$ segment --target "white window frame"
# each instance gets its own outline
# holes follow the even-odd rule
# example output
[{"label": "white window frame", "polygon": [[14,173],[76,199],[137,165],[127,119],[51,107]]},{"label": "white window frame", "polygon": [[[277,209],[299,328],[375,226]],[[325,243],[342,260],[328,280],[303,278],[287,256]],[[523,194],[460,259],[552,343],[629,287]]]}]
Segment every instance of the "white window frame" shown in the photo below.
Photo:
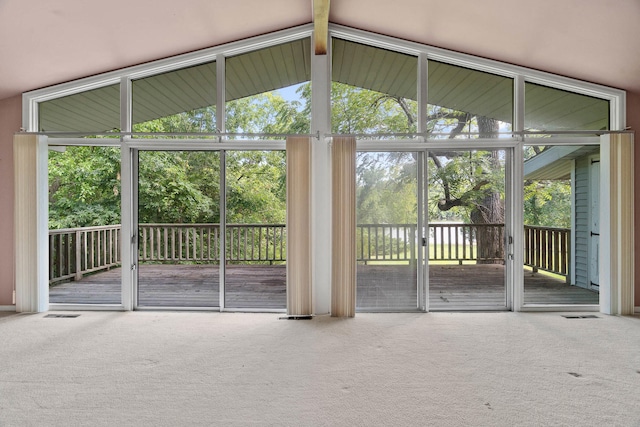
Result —
[{"label": "white window frame", "polygon": [[[626,93],[620,90],[540,71],[381,35],[330,23],[329,36],[416,56],[418,63],[418,111],[421,118],[426,115],[428,66],[428,59],[511,78],[514,82],[513,129],[515,133],[524,131],[524,87],[527,82],[607,100],[610,106],[610,130],[621,131],[626,128]],[[225,81],[224,68],[225,57],[305,38],[312,40],[313,23],[231,43],[77,80],[29,92],[23,93],[22,127],[27,132],[38,132],[38,103],[118,83],[121,91],[121,130],[131,132],[131,84],[133,80],[217,60],[217,119],[221,132],[224,132]],[[331,55],[317,56],[312,53],[311,63],[312,99],[311,130],[319,137],[314,141],[313,166],[314,236],[325,236],[331,225],[326,213],[330,208],[329,186],[319,184],[330,179],[330,164],[328,154],[329,139],[320,137],[331,133],[330,112]],[[120,140],[101,138],[96,139],[48,138],[50,145],[120,145],[122,152],[122,182],[133,183],[131,153],[133,149],[149,147],[160,148],[165,142],[134,140],[128,136],[122,136]],[[331,271],[329,247],[317,237],[314,241],[314,313],[329,313],[330,289],[327,273]],[[132,236],[132,190],[123,184],[122,202],[123,235]],[[517,203],[522,202],[522,162],[520,150],[515,149],[512,191]],[[132,277],[128,268],[123,268],[123,309],[132,310],[135,304],[132,292]],[[513,310],[523,310],[521,283],[514,277]],[[235,149],[256,149],[257,142],[239,140],[228,143]],[[516,209],[513,215],[514,238],[517,242],[519,227],[523,222],[521,209]],[[122,256],[123,262],[131,262],[131,248],[124,246]],[[515,252],[513,261],[522,263],[522,253]],[[530,144],[523,136],[515,145]],[[283,142],[272,142],[273,148],[284,146]],[[44,219],[48,215],[45,208],[39,213]],[[418,131],[422,130],[423,120],[419,120]],[[384,142],[392,149],[397,143]],[[196,144],[192,139],[185,147]],[[211,144],[211,141],[202,141],[202,145]],[[175,139],[166,145],[176,145]],[[407,147],[407,141],[398,144]],[[496,142],[504,145],[505,139]]]}]

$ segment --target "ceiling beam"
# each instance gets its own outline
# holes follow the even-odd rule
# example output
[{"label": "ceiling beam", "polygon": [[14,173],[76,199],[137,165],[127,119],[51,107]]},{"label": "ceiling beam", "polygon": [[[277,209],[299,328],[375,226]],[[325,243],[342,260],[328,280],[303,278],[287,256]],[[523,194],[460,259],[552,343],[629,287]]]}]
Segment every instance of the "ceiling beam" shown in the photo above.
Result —
[{"label": "ceiling beam", "polygon": [[314,39],[315,53],[317,55],[327,55],[328,31],[328,25],[330,4],[330,0],[312,0],[313,4]]}]

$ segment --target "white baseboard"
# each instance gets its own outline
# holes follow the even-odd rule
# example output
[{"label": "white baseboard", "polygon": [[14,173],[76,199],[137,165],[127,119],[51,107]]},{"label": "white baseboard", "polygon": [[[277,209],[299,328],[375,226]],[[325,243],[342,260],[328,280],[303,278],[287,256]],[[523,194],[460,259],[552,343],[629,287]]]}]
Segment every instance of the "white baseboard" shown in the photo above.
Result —
[{"label": "white baseboard", "polygon": [[16,306],[14,305],[0,305],[0,312],[15,312],[16,310]]},{"label": "white baseboard", "polygon": [[634,313],[636,314],[640,314],[640,307],[638,306],[637,305],[634,309]]}]

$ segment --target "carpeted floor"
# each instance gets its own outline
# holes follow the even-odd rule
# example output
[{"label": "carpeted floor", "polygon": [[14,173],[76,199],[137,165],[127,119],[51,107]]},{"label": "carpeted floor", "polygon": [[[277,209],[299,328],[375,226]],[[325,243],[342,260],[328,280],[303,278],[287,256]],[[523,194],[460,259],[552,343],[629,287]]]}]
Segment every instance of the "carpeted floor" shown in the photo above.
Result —
[{"label": "carpeted floor", "polygon": [[565,318],[558,313],[509,313],[358,314],[353,320],[318,317],[311,320],[279,320],[279,315],[189,312],[81,312],[77,318],[52,318],[42,314],[0,314],[0,426],[188,426],[193,425],[266,426],[640,426],[640,317]]}]

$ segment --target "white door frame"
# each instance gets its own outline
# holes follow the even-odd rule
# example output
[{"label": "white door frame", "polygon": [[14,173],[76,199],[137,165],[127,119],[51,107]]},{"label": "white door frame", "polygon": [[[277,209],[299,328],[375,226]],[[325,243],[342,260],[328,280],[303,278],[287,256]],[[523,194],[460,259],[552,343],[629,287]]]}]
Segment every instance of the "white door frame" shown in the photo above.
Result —
[{"label": "white door frame", "polygon": [[[522,198],[523,181],[522,176],[523,166],[517,162],[519,158],[522,163],[522,149],[515,149],[522,146],[519,141],[512,139],[489,139],[485,140],[435,140],[427,143],[397,140],[396,141],[364,140],[357,142],[357,151],[382,152],[397,152],[401,151],[418,153],[418,229],[423,231],[423,235],[418,237],[426,237],[428,220],[428,185],[425,185],[427,176],[427,154],[428,150],[448,149],[465,151],[470,150],[504,150],[506,155],[505,162],[505,224],[504,237],[511,237],[511,242],[523,241]],[[505,308],[487,307],[473,307],[475,311],[498,310],[513,310],[519,308],[514,299],[515,295],[523,294],[523,290],[516,289],[517,285],[523,287],[523,273],[516,274],[523,269],[515,268],[519,259],[521,266],[523,261],[523,248],[516,244],[505,245]],[[429,312],[429,291],[428,274],[429,268],[428,257],[422,249],[418,262],[417,290],[418,294],[418,310]],[[416,246],[422,248],[421,242],[417,241]],[[518,218],[522,226],[518,229]]]},{"label": "white door frame", "polygon": [[[588,275],[588,289],[596,289],[595,286],[599,287],[599,247],[600,229],[599,225],[600,217],[600,204],[599,200],[600,184],[600,154],[589,156],[589,211],[589,232],[588,257],[590,264]],[[597,243],[595,238],[597,235]]]}]

